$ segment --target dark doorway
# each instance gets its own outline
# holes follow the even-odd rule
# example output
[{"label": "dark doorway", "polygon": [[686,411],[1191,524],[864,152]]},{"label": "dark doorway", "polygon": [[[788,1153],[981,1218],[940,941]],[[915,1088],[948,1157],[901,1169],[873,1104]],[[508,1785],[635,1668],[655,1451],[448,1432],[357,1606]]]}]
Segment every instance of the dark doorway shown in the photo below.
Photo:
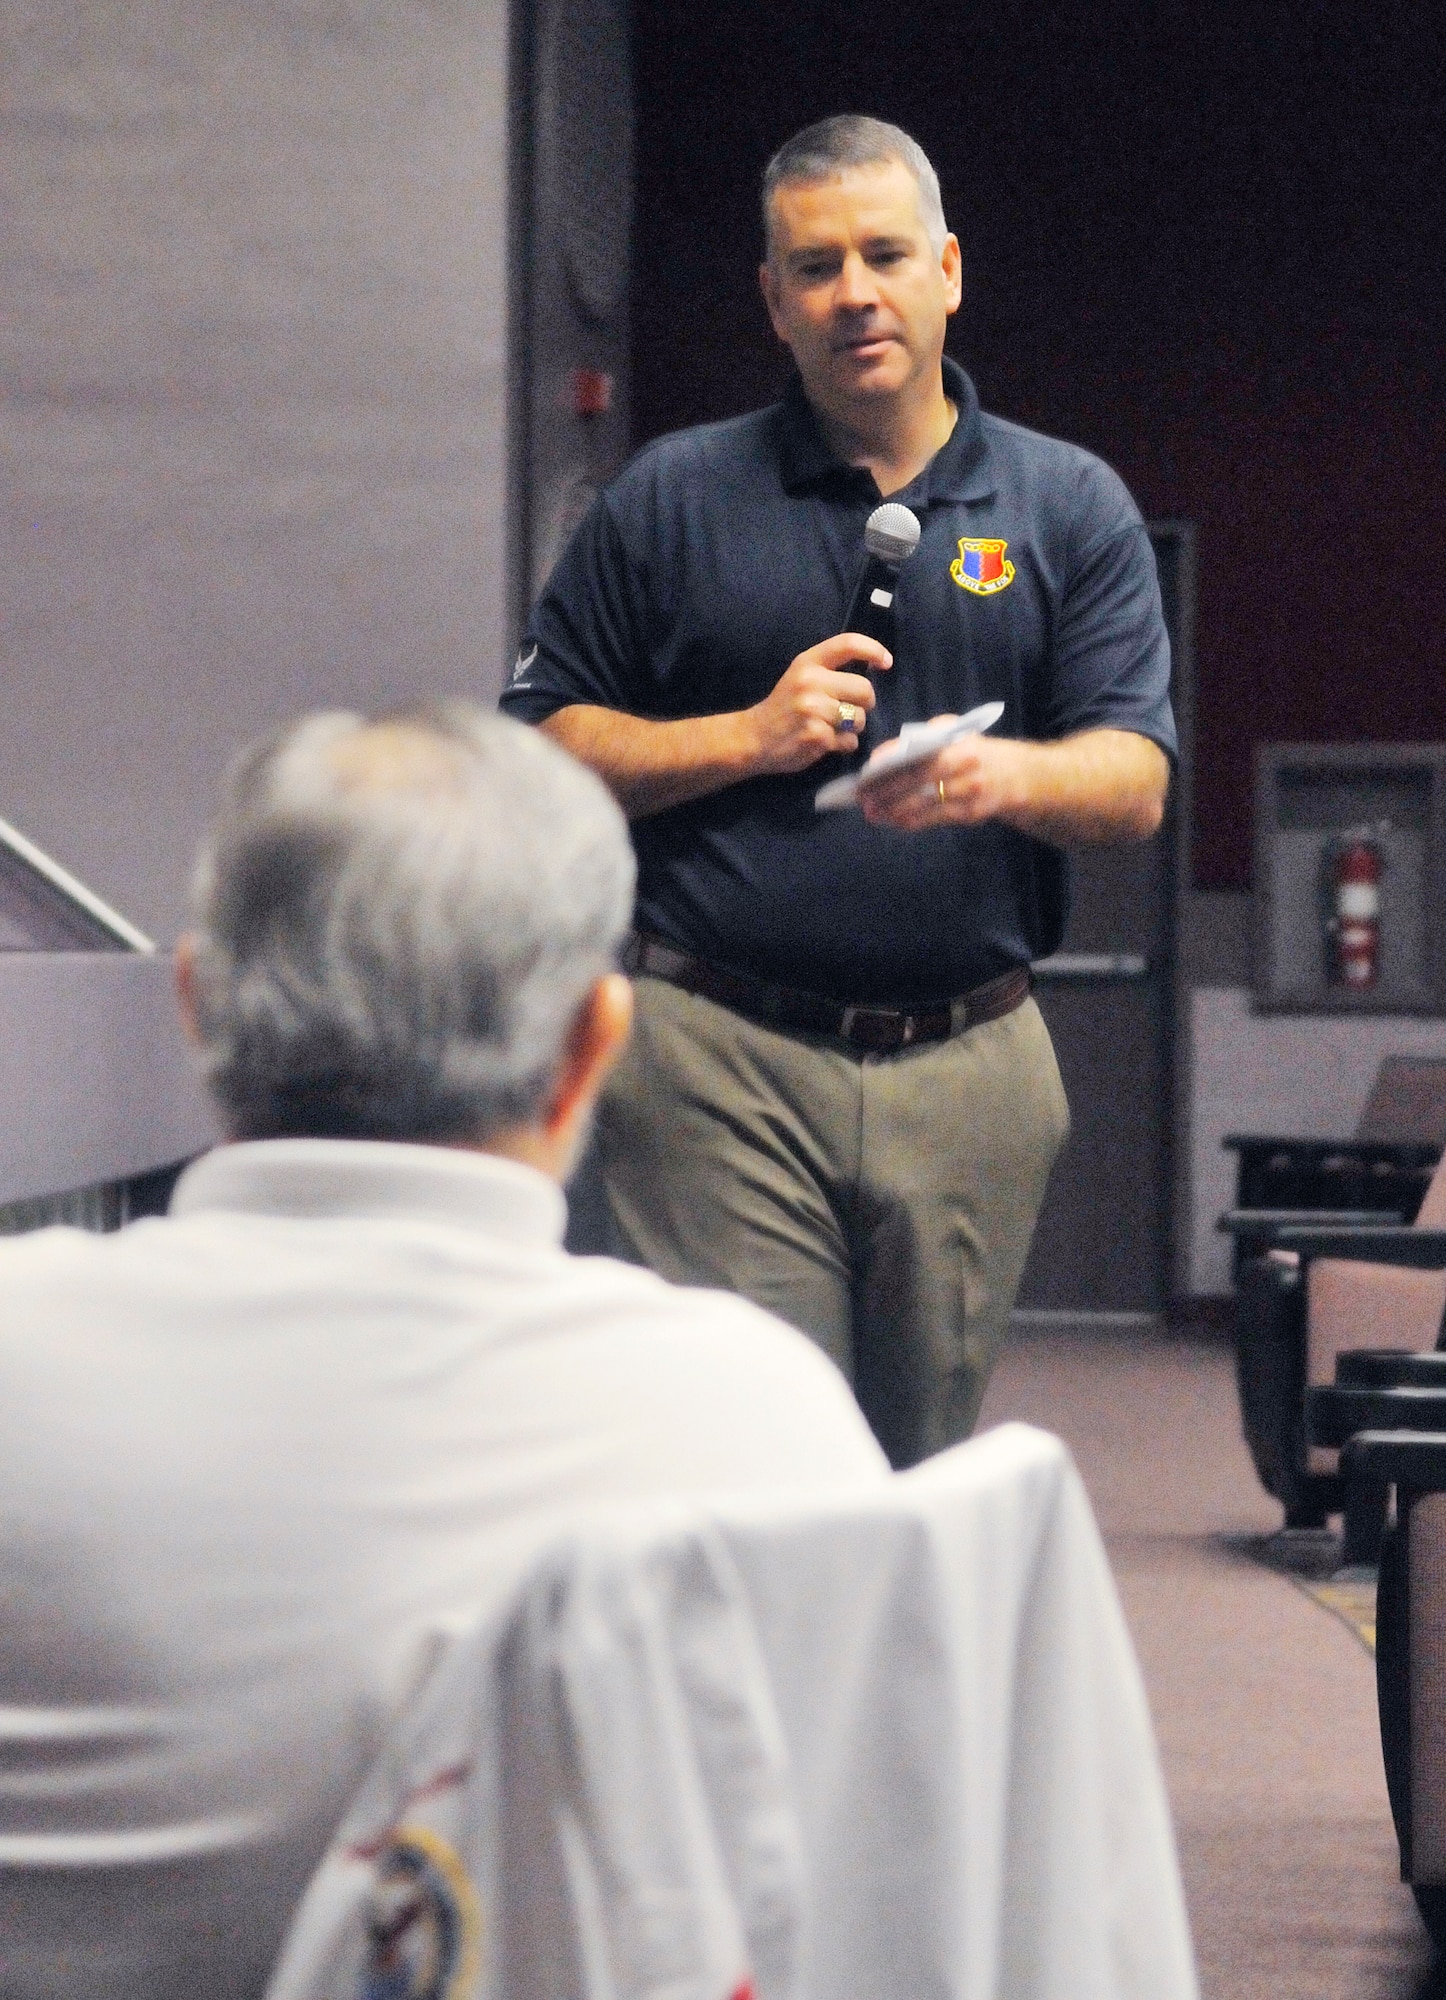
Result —
[{"label": "dark doorway", "polygon": [[[1176,784],[1160,835],[1142,845],[1078,850],[1072,856],[1073,909],[1062,951],[1036,968],[1038,1000],[1051,1032],[1071,1106],[1072,1134],[1055,1169],[1020,1292],[1019,1306],[1035,1310],[1156,1313],[1164,1310],[1170,1291],[1172,1195],[1171,1178],[1177,852],[1184,786]],[[1151,527],[1173,657],[1172,689],[1182,725],[1182,756],[1188,756],[1191,679],[1189,608],[1193,600],[1193,537],[1186,523]]]}]

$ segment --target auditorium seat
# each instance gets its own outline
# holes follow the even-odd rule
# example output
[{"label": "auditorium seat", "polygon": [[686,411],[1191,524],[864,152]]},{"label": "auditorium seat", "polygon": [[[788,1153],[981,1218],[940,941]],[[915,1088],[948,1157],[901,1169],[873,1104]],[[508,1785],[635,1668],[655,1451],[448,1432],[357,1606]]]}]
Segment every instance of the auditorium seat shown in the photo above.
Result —
[{"label": "auditorium seat", "polygon": [[1318,1525],[1343,1502],[1335,1445],[1311,1440],[1307,1428],[1307,1395],[1312,1386],[1332,1384],[1338,1354],[1353,1349],[1425,1351],[1436,1345],[1446,1307],[1446,1164],[1438,1163],[1413,1225],[1281,1222],[1259,1241],[1237,1284],[1236,1331],[1237,1370],[1244,1434],[1263,1485],[1282,1502],[1289,1526]]},{"label": "auditorium seat", "polygon": [[1396,1491],[1395,1519],[1382,1548],[1376,1624],[1376,1664],[1383,1762],[1400,1851],[1402,1879],[1410,1884],[1427,1927],[1438,1948],[1446,1948],[1446,1436],[1398,1431],[1367,1431],[1352,1439],[1342,1451],[1350,1480]]},{"label": "auditorium seat", "polygon": [[1352,1138],[1333,1139],[1227,1134],[1221,1144],[1237,1154],[1237,1205],[1219,1218],[1219,1227],[1234,1238],[1234,1276],[1238,1279],[1248,1258],[1267,1245],[1275,1230],[1284,1225],[1415,1221],[1433,1170],[1446,1144],[1446,1060],[1393,1055],[1381,1061]]},{"label": "auditorium seat", "polygon": [[305,1899],[268,1991],[268,2000],[325,2000],[346,1993],[456,1989],[512,2000],[587,2000],[665,1992],[679,2000],[919,2000],[1078,2000],[1193,2000],[1197,1991],[1172,1834],[1143,1688],[1099,1535],[1072,1461],[1057,1438],[1007,1424],[871,1491],[609,1512],[546,1554],[500,1612],[454,1641],[356,1800]]}]

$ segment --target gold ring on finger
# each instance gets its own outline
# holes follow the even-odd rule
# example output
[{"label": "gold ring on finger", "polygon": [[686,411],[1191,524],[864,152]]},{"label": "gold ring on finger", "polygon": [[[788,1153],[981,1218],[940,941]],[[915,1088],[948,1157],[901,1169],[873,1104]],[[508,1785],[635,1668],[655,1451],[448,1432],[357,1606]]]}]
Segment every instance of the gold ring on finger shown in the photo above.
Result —
[{"label": "gold ring on finger", "polygon": [[938,797],[941,805],[946,804],[946,798],[944,781],[941,777],[938,781]]},{"label": "gold ring on finger", "polygon": [[846,702],[840,702],[835,727],[841,731],[850,730],[856,725],[859,714],[858,708],[854,704]]}]

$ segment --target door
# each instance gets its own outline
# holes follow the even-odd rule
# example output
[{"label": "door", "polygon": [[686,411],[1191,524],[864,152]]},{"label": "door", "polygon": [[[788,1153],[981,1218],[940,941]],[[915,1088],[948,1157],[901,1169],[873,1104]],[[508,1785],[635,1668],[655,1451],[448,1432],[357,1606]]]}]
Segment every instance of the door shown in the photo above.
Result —
[{"label": "door", "polygon": [[515,622],[517,629],[598,491],[623,463],[629,451],[628,314],[634,140],[628,0],[519,0],[513,10],[513,167],[510,325],[513,417],[510,520]]},{"label": "door", "polygon": [[[1072,908],[1064,946],[1036,967],[1036,996],[1050,1030],[1071,1107],[1072,1132],[1052,1176],[1018,1299],[1023,1309],[1161,1313],[1169,1299],[1171,1270],[1173,1069],[1177,864],[1188,790],[1176,782],[1161,831],[1150,843],[1074,851],[1071,858]],[[1186,523],[1151,527],[1173,660],[1172,691],[1181,728],[1182,771],[1188,764],[1193,537]]]}]

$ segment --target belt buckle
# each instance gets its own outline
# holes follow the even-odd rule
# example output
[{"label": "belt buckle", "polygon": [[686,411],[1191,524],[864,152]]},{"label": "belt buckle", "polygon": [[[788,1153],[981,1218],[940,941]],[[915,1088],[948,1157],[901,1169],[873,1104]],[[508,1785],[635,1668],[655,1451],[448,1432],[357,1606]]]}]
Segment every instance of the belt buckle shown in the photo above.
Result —
[{"label": "belt buckle", "polygon": [[912,1014],[893,1009],[850,1004],[843,1011],[838,1032],[841,1038],[871,1051],[885,1052],[909,1045],[915,1037],[916,1021]]}]

